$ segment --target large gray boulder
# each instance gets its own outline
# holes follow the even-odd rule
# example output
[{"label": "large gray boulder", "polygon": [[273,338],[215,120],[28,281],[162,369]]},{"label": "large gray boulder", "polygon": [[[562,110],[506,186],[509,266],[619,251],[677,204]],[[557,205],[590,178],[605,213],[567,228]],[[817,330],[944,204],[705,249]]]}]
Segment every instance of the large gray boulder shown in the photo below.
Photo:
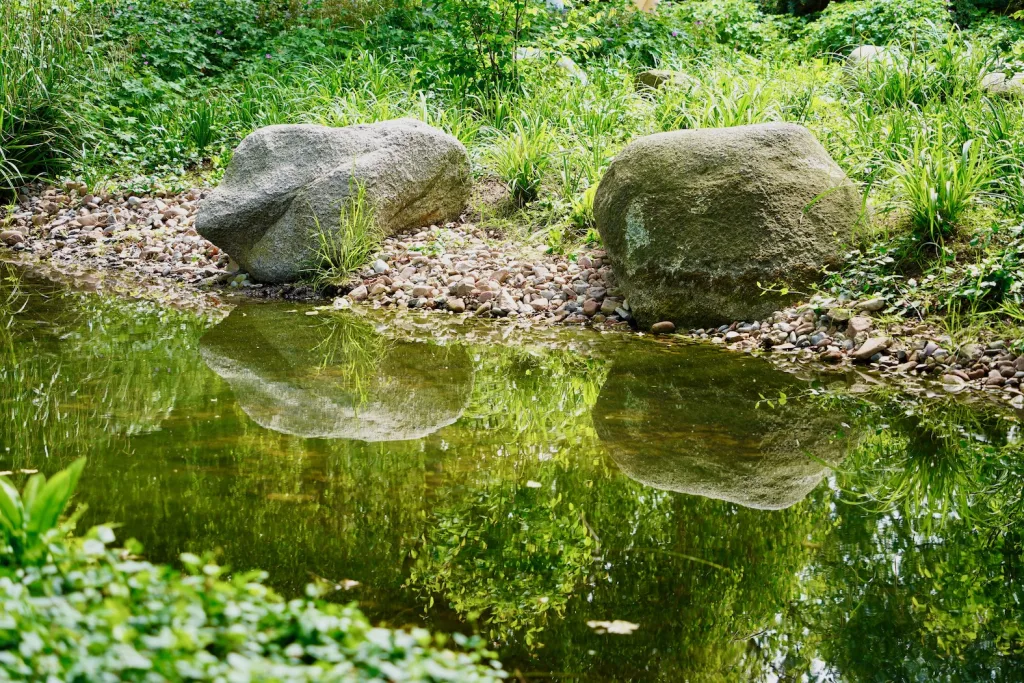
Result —
[{"label": "large gray boulder", "polygon": [[464,347],[394,340],[381,335],[373,325],[353,316],[325,318],[301,315],[275,303],[240,306],[203,336],[199,347],[206,365],[229,383],[242,410],[259,425],[278,432],[309,438],[344,439],[374,442],[420,439],[456,421],[461,415],[472,393],[474,366]]},{"label": "large gray boulder", "polygon": [[415,119],[396,120],[337,128],[314,125],[278,125],[259,129],[245,138],[237,148],[221,183],[201,205],[196,222],[198,232],[232,256],[255,280],[271,283],[297,280],[311,263],[317,226],[337,226],[340,211],[360,184],[365,188],[367,198],[375,208],[378,224],[387,234],[457,218],[466,205],[471,187],[468,155],[462,144],[454,137]]},{"label": "large gray boulder", "polygon": [[663,319],[690,327],[761,318],[793,301],[793,294],[764,293],[761,288],[782,283],[798,290],[819,277],[823,266],[837,264],[863,209],[859,192],[808,130],[798,125],[781,123],[661,133],[635,140],[616,157],[596,191],[595,208],[596,223],[622,289],[638,322],[645,327]]},{"label": "large gray boulder", "polygon": [[[806,497],[844,456],[850,439],[841,424],[842,415],[827,411],[797,396],[805,385],[762,360],[728,354],[720,350],[700,345],[687,348],[685,352],[629,353],[615,359],[592,413],[594,427],[608,453],[628,477],[654,488],[727,501],[750,508],[770,510],[790,507]],[[783,393],[789,397],[780,405],[778,399]],[[769,406],[762,396],[774,403]]]}]

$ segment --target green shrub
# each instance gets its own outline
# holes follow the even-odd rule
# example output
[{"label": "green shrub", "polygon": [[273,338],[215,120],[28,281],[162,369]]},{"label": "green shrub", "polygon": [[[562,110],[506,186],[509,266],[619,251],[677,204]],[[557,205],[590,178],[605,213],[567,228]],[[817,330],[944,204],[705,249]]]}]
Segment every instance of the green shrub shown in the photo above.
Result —
[{"label": "green shrub", "polygon": [[951,23],[945,0],[860,0],[855,2],[832,3],[822,12],[817,20],[809,24],[805,32],[805,39],[810,50],[816,54],[846,52],[860,45],[867,44],[875,45],[916,43],[926,46],[945,42],[951,31]]},{"label": "green shrub", "polygon": [[539,7],[528,0],[426,0],[423,9],[434,23],[430,28],[428,39],[422,43],[419,57],[424,71],[431,75],[433,82],[460,92],[478,89],[488,90],[505,88],[518,82],[519,73],[517,51],[535,16],[540,12]]},{"label": "green shrub", "polygon": [[771,13],[787,14],[799,17],[820,12],[824,10],[829,4],[831,0],[761,0],[758,5],[765,11]]},{"label": "green shrub", "polygon": [[541,39],[544,45],[557,52],[568,54],[580,63],[611,58],[622,59],[638,66],[654,66],[674,55],[691,51],[694,43],[693,27],[679,19],[676,5],[663,4],[656,13],[638,12],[629,7],[607,3],[578,3],[568,11],[563,21],[553,25]]},{"label": "green shrub", "polygon": [[270,35],[259,19],[259,8],[255,0],[119,0],[110,7],[104,37],[105,41],[118,49],[125,48],[131,51],[136,68],[153,70],[163,78],[175,80],[191,76],[207,76],[224,72],[264,46]]},{"label": "green shrub", "polygon": [[779,42],[782,36],[777,18],[764,14],[752,0],[718,0],[714,2],[691,2],[683,4],[679,11],[679,20],[686,20],[694,34],[734,49],[756,53],[768,46]]}]

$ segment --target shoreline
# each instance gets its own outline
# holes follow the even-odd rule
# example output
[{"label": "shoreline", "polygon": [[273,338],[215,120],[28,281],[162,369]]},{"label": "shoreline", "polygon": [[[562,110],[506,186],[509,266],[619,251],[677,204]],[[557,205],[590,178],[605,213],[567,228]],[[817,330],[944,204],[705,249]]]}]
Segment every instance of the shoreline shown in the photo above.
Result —
[{"label": "shoreline", "polygon": [[[225,311],[234,296],[330,304],[336,309],[359,307],[430,310],[456,315],[515,320],[523,326],[562,325],[653,334],[633,328],[628,304],[618,291],[604,250],[585,246],[573,254],[553,254],[464,220],[387,237],[374,261],[355,276],[347,292],[334,297],[317,294],[308,284],[262,285],[250,282],[225,253],[196,233],[193,220],[206,190],[198,188],[170,196],[161,193],[139,196],[115,192],[93,195],[81,183],[68,183],[61,189],[36,186],[22,196],[0,232],[0,247],[9,250],[10,260],[51,279],[70,281],[76,288],[99,290],[198,311]],[[947,335],[909,318],[884,326],[874,315],[885,312],[884,300],[841,301],[818,294],[808,302],[774,313],[763,321],[736,322],[713,329],[682,330],[654,336],[695,340],[777,362],[828,371],[855,369],[868,383],[891,383],[918,393],[979,393],[1019,409],[1024,409],[1024,355],[1015,354],[1003,340],[978,341],[957,347]]]}]

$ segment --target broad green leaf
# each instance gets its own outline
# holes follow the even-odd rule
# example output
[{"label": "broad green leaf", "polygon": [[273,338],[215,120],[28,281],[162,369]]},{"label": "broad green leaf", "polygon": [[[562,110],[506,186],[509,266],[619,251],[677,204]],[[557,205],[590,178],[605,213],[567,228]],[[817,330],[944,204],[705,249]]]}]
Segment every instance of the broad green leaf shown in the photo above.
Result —
[{"label": "broad green leaf", "polygon": [[30,533],[41,534],[54,527],[65,508],[77,484],[78,479],[86,462],[86,458],[79,458],[66,469],[59,472],[46,482],[35,498],[30,513],[27,528]]},{"label": "broad green leaf", "polygon": [[34,501],[40,489],[46,480],[45,476],[41,473],[37,473],[30,478],[23,489],[22,498],[24,509],[31,510]]},{"label": "broad green leaf", "polygon": [[24,514],[21,498],[17,490],[9,481],[6,477],[0,477],[0,522],[11,531],[22,528],[23,524]]}]

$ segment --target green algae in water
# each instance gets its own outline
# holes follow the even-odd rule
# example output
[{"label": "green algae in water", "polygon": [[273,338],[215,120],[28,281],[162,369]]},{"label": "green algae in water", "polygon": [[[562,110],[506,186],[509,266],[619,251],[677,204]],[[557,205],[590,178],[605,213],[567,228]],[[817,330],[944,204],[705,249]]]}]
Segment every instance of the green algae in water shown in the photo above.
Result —
[{"label": "green algae in water", "polygon": [[[339,600],[357,600],[374,620],[398,626],[416,624],[488,634],[511,670],[575,680],[936,680],[1021,679],[1020,586],[1021,455],[1015,418],[960,404],[846,397],[840,386],[813,386],[762,361],[705,347],[570,330],[507,334],[508,329],[422,317],[319,313],[280,304],[244,304],[216,325],[191,314],[24,281],[15,303],[4,308],[0,389],[0,469],[55,471],[81,455],[90,457],[78,500],[89,505],[83,524],[120,521],[119,535],[141,539],[151,560],[175,562],[181,552],[216,548],[226,564],[267,569],[272,584],[293,595],[314,575],[337,582]],[[637,626],[629,634],[603,633],[605,621]]]}]

